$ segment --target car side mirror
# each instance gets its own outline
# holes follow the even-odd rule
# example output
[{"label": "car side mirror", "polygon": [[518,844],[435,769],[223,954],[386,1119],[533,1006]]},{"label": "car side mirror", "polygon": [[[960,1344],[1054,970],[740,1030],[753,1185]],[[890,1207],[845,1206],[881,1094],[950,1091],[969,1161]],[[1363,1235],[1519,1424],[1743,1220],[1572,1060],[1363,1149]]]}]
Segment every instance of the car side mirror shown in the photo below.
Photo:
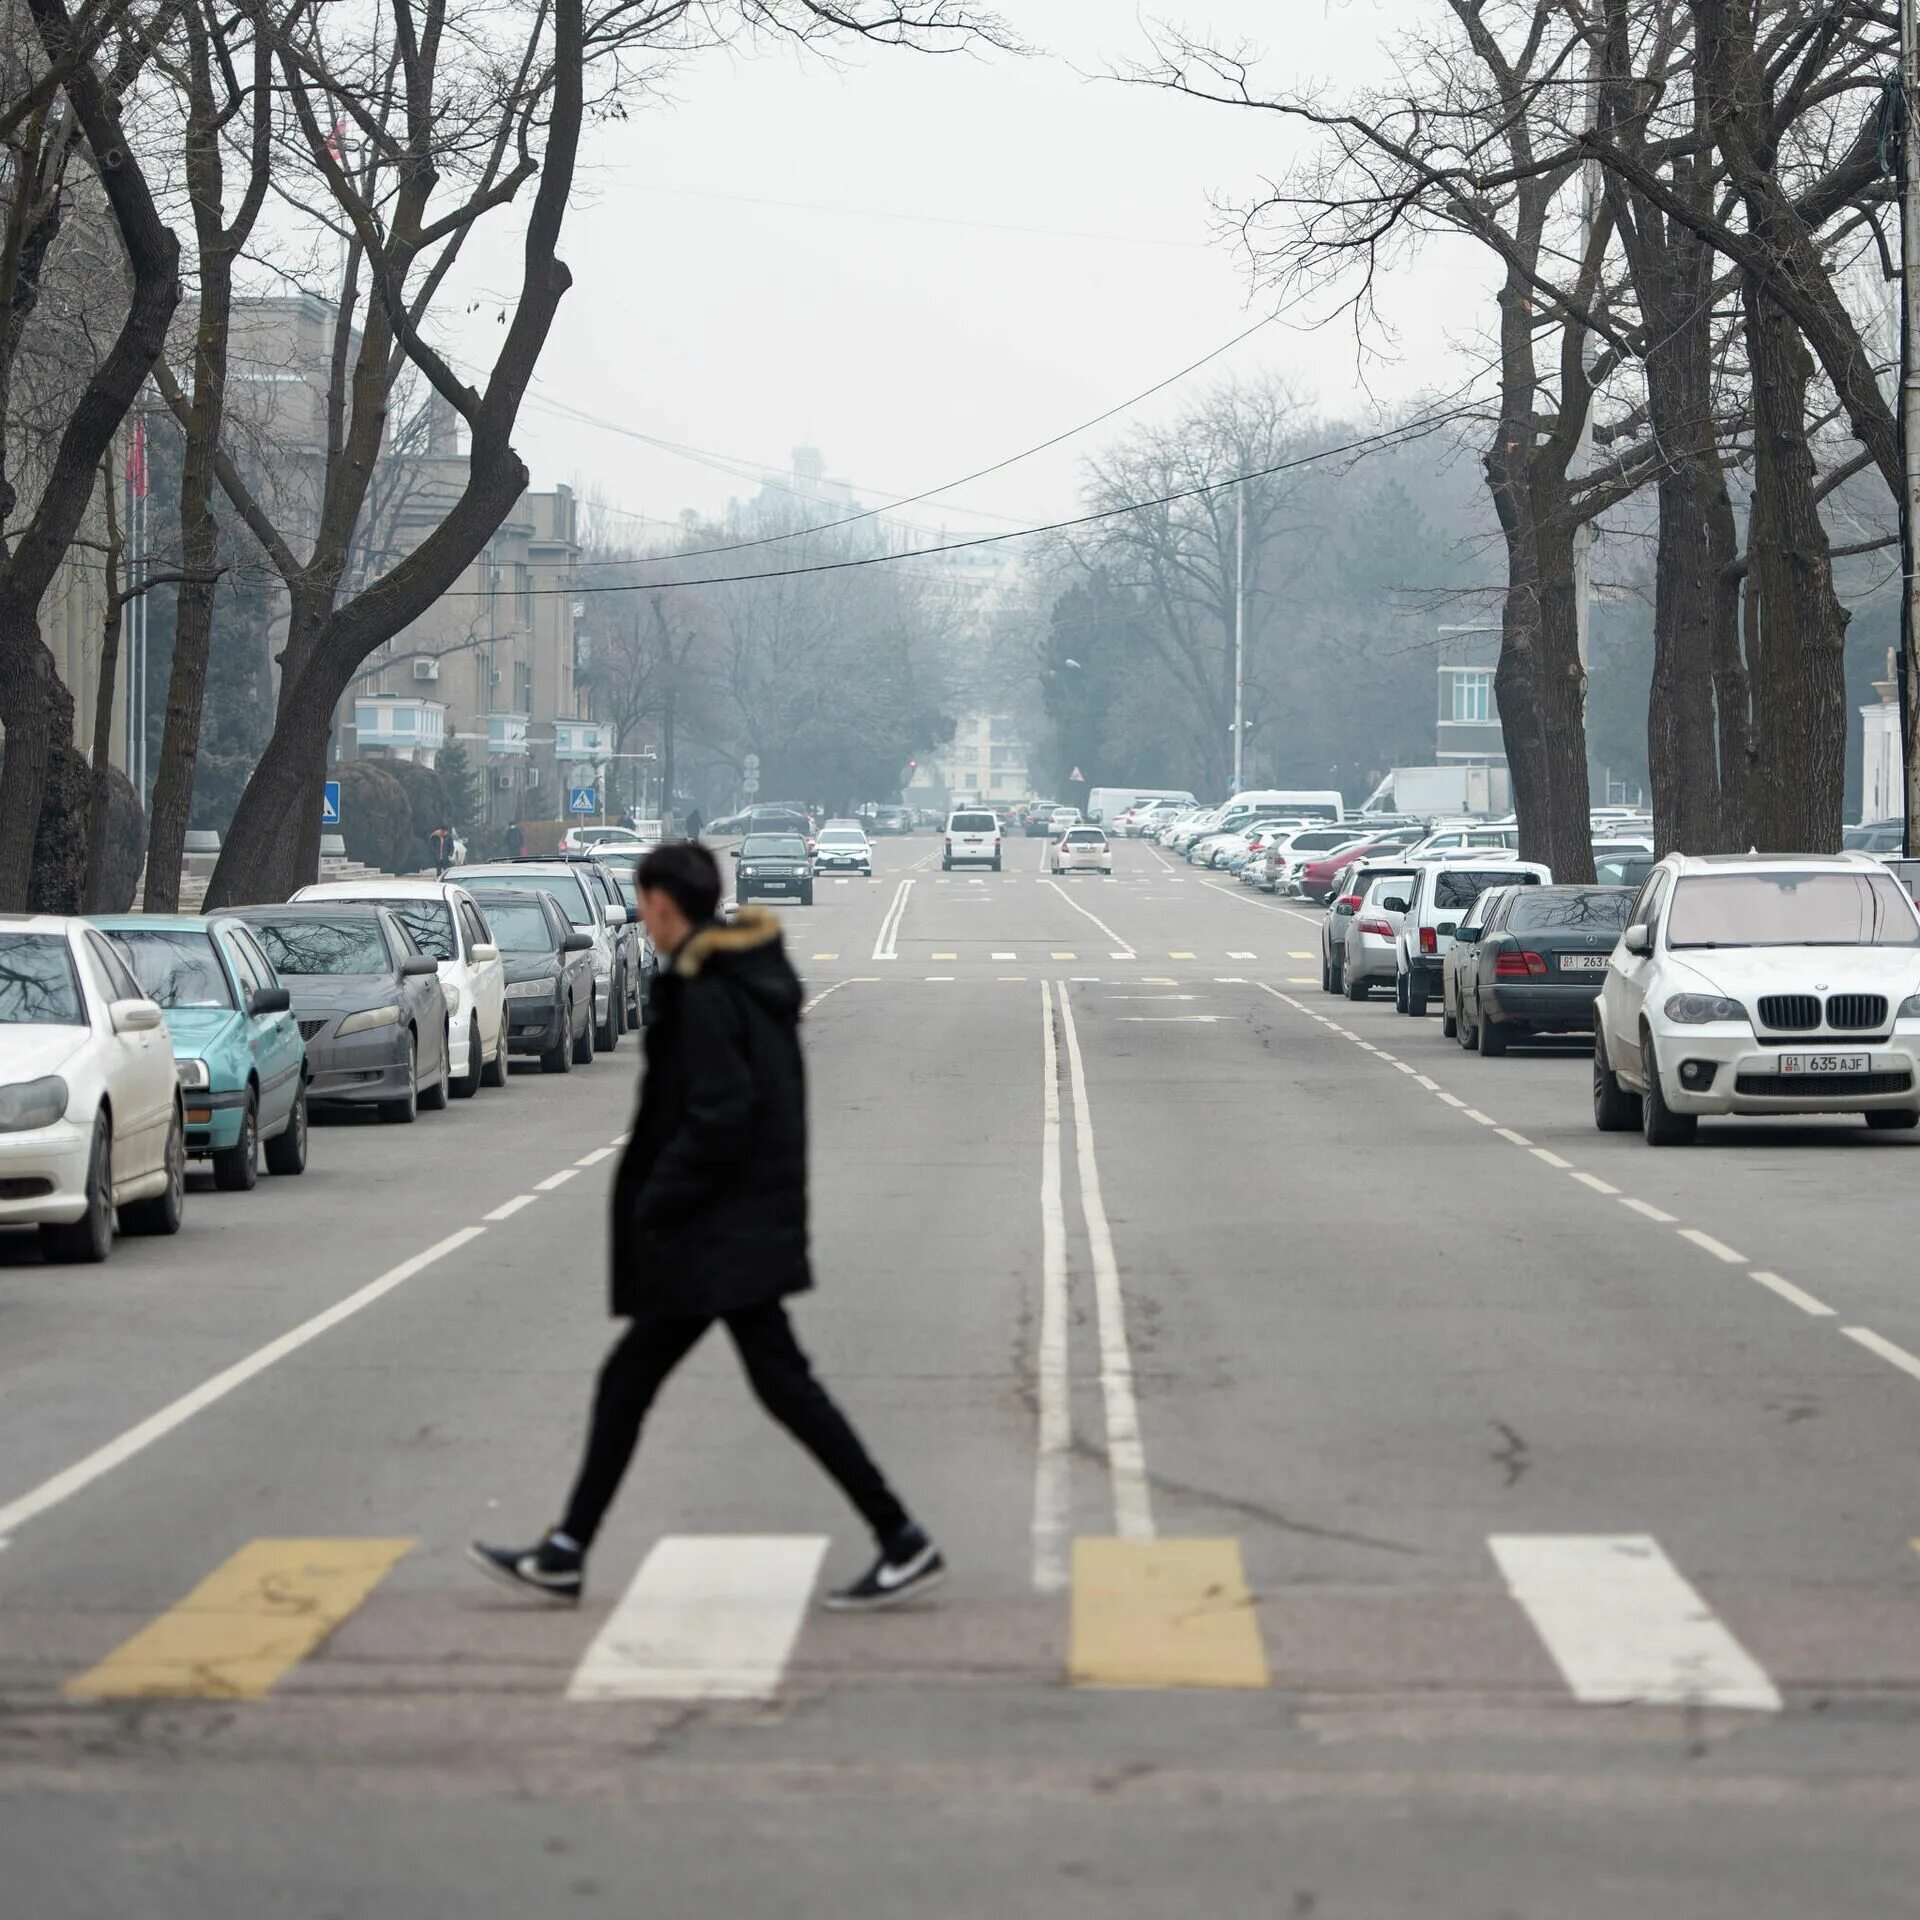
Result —
[{"label": "car side mirror", "polygon": [[740,857],[740,849],[737,845],[728,849],[728,853],[730,858],[737,862]]},{"label": "car side mirror", "polygon": [[573,931],[567,934],[562,941],[560,950],[564,953],[570,953],[590,951],[592,944],[591,938],[585,932]]},{"label": "car side mirror", "polygon": [[250,994],[247,1011],[253,1017],[291,1012],[291,997],[289,989],[283,986],[270,986],[256,989]]},{"label": "car side mirror", "polygon": [[1455,929],[1453,937],[1457,941],[1471,944],[1478,941],[1481,937],[1482,929],[1476,926],[1460,926]]},{"label": "car side mirror", "polygon": [[155,1031],[163,1025],[164,1014],[156,1002],[145,999],[129,999],[112,1002],[110,1013],[112,1025],[117,1033],[139,1033]]},{"label": "car side mirror", "polygon": [[605,923],[611,927],[623,927],[628,924],[628,910],[623,904],[618,906],[609,904],[604,907],[603,916]]},{"label": "car side mirror", "polygon": [[475,964],[499,960],[500,951],[497,945],[490,943],[480,943],[473,946],[470,957]]},{"label": "car side mirror", "polygon": [[1628,953],[1643,956],[1651,954],[1653,945],[1651,928],[1644,924],[1636,924],[1628,927],[1623,936],[1623,945]]},{"label": "car side mirror", "polygon": [[431,956],[421,954],[404,956],[401,968],[403,977],[419,977],[438,974],[438,964]]},{"label": "car side mirror", "polygon": [[1405,898],[1398,896],[1389,896],[1382,899],[1381,906],[1383,911],[1401,913],[1409,911],[1410,902]]},{"label": "car side mirror", "polygon": [[1356,910],[1350,901],[1343,899],[1335,903],[1334,911],[1337,916],[1350,917]]}]

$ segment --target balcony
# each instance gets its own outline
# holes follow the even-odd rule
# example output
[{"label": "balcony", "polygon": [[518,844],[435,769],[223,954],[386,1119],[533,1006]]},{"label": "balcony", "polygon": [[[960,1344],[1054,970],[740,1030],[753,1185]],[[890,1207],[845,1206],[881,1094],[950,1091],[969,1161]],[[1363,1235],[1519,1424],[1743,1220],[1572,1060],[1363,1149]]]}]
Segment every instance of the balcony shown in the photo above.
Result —
[{"label": "balcony", "polygon": [[446,707],[441,703],[420,698],[379,696],[355,701],[355,733],[360,749],[380,748],[403,758],[422,758],[430,765],[432,756],[444,745]]},{"label": "balcony", "polygon": [[491,759],[511,758],[525,759],[529,751],[527,735],[530,716],[523,712],[494,712],[487,715],[488,754]]},{"label": "balcony", "polygon": [[556,760],[564,762],[590,762],[604,759],[610,750],[608,730],[603,723],[595,721],[557,719],[554,723],[554,751]]}]

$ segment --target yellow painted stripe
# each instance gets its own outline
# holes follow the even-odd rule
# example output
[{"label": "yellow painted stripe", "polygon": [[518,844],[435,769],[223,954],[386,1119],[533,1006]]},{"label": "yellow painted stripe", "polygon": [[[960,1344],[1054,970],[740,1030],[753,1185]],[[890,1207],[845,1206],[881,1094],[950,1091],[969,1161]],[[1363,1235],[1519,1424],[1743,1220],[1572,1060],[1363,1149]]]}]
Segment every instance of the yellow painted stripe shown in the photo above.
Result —
[{"label": "yellow painted stripe", "polygon": [[1287,957],[1293,959],[1308,959],[1314,956],[1308,951],[1298,951],[1288,950]]},{"label": "yellow painted stripe", "polygon": [[1139,1540],[1084,1536],[1074,1540],[1069,1675],[1075,1685],[1117,1688],[1265,1688],[1269,1683],[1269,1671],[1236,1540],[1229,1538]]},{"label": "yellow painted stripe", "polygon": [[837,952],[816,952],[811,956],[814,961],[828,961],[837,959],[839,956]]},{"label": "yellow painted stripe", "polygon": [[1052,951],[1050,957],[1057,961],[1069,961],[1077,959],[1077,952],[1071,951]]},{"label": "yellow painted stripe", "polygon": [[958,957],[956,952],[944,952],[936,951],[929,956],[934,960],[954,961]]},{"label": "yellow painted stripe", "polygon": [[1170,951],[1168,957],[1177,960],[1193,960],[1196,956],[1193,951],[1178,950]]},{"label": "yellow painted stripe", "polygon": [[1303,976],[1289,976],[1288,984],[1311,986],[1319,983],[1312,977]]},{"label": "yellow painted stripe", "polygon": [[184,1597],[91,1670],[66,1683],[65,1692],[72,1698],[146,1697],[248,1699],[264,1696],[289,1669],[312,1653],[358,1607],[415,1542],[410,1539],[259,1539],[242,1548]]}]

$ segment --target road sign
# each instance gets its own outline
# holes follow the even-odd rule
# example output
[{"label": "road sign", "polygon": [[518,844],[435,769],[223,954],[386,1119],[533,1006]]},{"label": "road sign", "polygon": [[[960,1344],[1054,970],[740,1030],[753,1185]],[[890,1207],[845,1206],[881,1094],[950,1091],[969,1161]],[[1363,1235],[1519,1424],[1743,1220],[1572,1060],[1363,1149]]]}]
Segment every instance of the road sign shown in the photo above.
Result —
[{"label": "road sign", "polygon": [[1084,779],[1084,775],[1077,765],[1073,769],[1069,777],[1070,783],[1081,783]]},{"label": "road sign", "polygon": [[749,770],[743,778],[742,787],[745,798],[752,799],[758,794],[760,784],[757,770]]},{"label": "road sign", "polygon": [[597,812],[596,790],[591,787],[574,787],[569,789],[568,809],[571,814],[588,815]]},{"label": "road sign", "polygon": [[759,755],[750,753],[743,760],[743,770],[749,776],[757,776],[761,764]]},{"label": "road sign", "polygon": [[340,782],[333,780],[325,782],[323,787],[322,826],[328,828],[340,826],[341,817]]}]

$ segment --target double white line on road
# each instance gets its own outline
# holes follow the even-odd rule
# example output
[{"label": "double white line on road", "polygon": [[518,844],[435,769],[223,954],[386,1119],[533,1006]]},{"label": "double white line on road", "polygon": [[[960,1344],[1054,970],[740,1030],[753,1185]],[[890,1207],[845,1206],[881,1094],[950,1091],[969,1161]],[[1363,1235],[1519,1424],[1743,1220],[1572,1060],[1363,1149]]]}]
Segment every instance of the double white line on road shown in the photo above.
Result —
[{"label": "double white line on road", "polygon": [[871,957],[876,961],[897,959],[897,941],[901,924],[914,881],[909,877],[901,880],[878,933]]},{"label": "double white line on road", "polygon": [[[1038,1363],[1039,1428],[1033,1527],[1033,1579],[1037,1591],[1054,1593],[1067,1587],[1071,1523],[1070,1465],[1072,1444],[1069,1354],[1070,1289],[1063,1194],[1058,1050],[1055,1034],[1053,984],[1043,981],[1042,1292]],[[1068,991],[1059,986],[1059,1033],[1065,1047],[1073,1108],[1077,1175],[1093,1274],[1100,1357],[1100,1378],[1115,1532],[1124,1539],[1151,1540],[1155,1532],[1122,1290],[1109,1222],[1104,1207],[1084,1067]]]}]

